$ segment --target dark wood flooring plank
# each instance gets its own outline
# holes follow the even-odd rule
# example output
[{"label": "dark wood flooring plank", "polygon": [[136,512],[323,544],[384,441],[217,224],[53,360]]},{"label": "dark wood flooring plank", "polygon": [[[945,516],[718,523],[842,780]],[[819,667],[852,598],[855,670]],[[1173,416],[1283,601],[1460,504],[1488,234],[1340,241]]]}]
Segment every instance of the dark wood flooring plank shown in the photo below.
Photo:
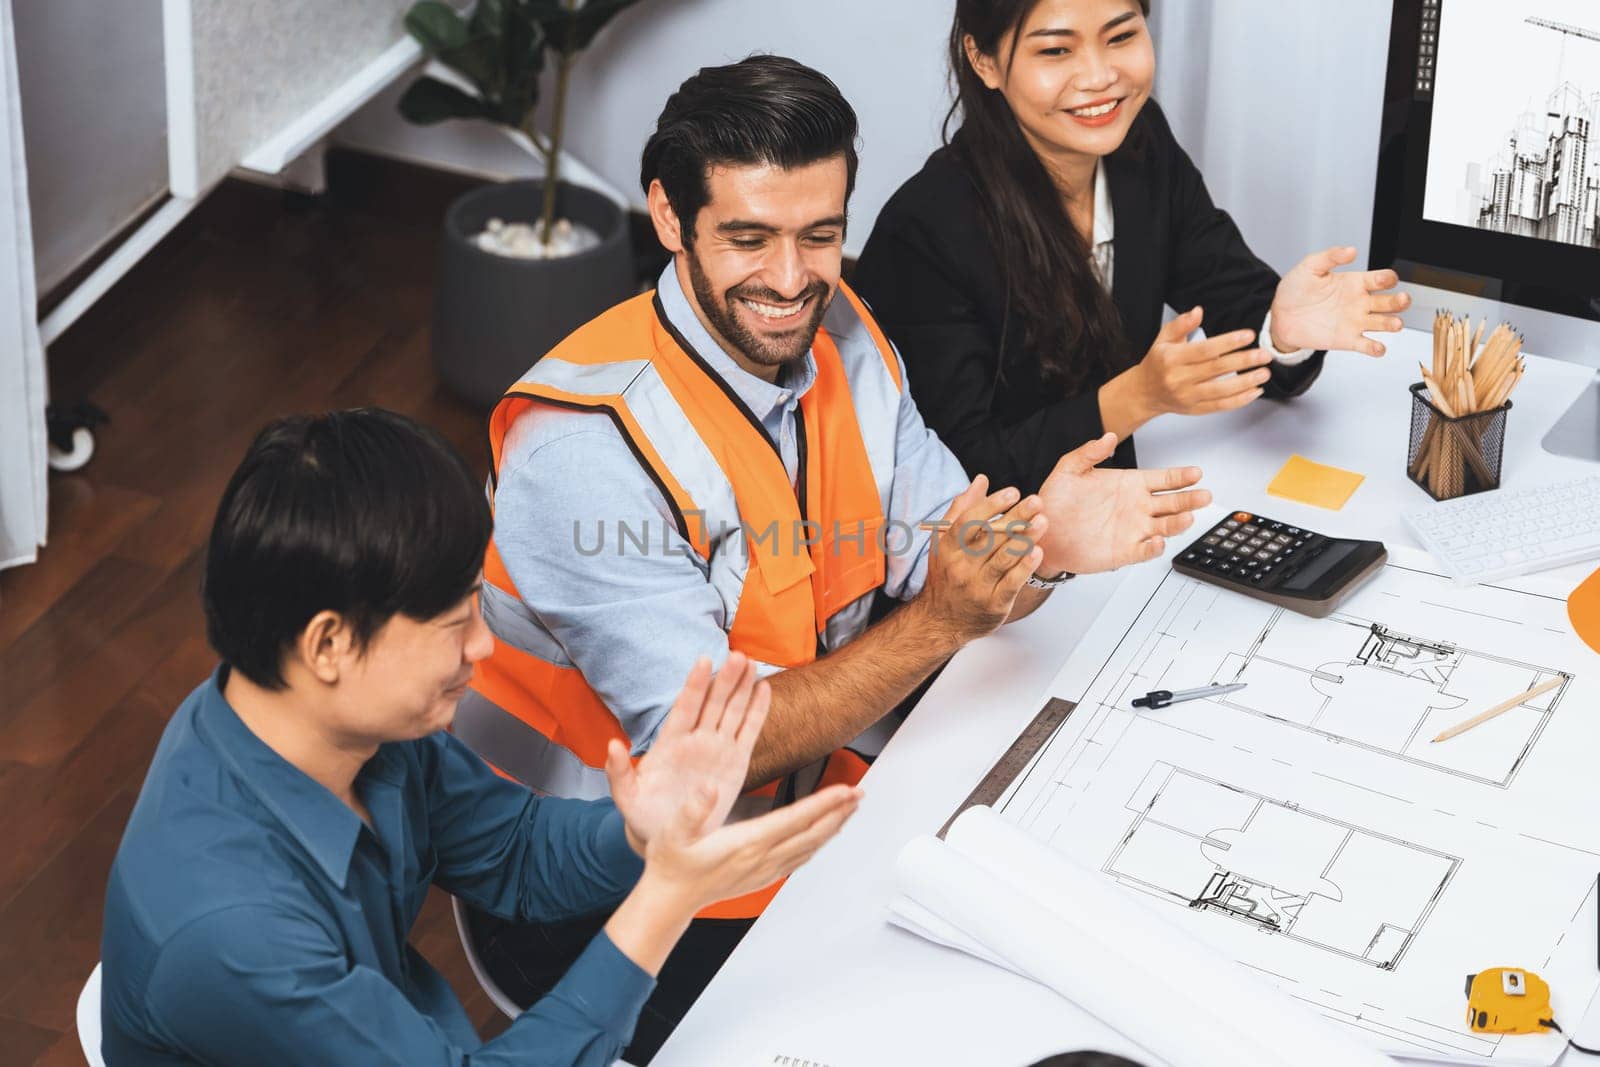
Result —
[{"label": "dark wood flooring plank", "polygon": [[435,428],[460,450],[478,478],[486,477],[488,469],[487,415],[444,390],[434,373],[428,331],[420,327],[407,336],[390,336],[373,348],[332,393],[332,407],[378,406],[401,412]]},{"label": "dark wood flooring plank", "polygon": [[65,849],[43,868],[25,889],[0,910],[0,940],[9,950],[0,955],[0,1015],[64,1033],[74,1026],[76,997],[99,958],[100,919],[111,861],[137,794],[131,788],[120,793],[107,803]]},{"label": "dark wood flooring plank", "polygon": [[139,788],[165,725],[180,702],[214,664],[214,658],[203,640],[192,636],[184,639],[167,658],[150,669],[138,687],[111,707],[94,730],[59,765],[0,782],[0,810],[29,812],[27,819],[14,821],[9,828],[10,847],[0,851],[0,907],[24,890],[43,864],[72,842],[111,797],[122,791]]},{"label": "dark wood flooring plank", "polygon": [[32,1067],[86,1067],[87,1061],[83,1054],[80,1039],[75,1029],[58,1038],[46,1051],[32,1061]]},{"label": "dark wood flooring plank", "polygon": [[41,553],[41,565],[0,571],[0,652],[6,649],[120,541],[130,527],[148,517],[159,505],[158,497],[88,478],[65,476],[51,479],[49,501],[50,540]]},{"label": "dark wood flooring plank", "polygon": [[[85,659],[118,633],[138,607],[168,576],[163,570],[110,556],[96,564],[0,656],[0,730],[8,730],[25,708],[47,688],[82,670]],[[9,742],[0,748],[10,758],[16,758]]]},{"label": "dark wood flooring plank", "polygon": [[[139,439],[123,440],[114,463],[107,466],[103,475],[162,495],[161,507],[130,531],[117,550],[121,556],[164,568],[205,539],[223,486],[253,437],[270,419],[294,412],[326,410],[335,386],[383,339],[382,330],[341,314],[318,328],[302,324],[272,326],[274,341],[267,345],[246,336],[261,329],[260,323],[242,324],[240,335],[229,342],[238,360],[250,364],[225,384],[209,385],[196,367],[193,374],[174,374],[166,389],[166,398],[148,426],[131,415],[119,415],[117,393],[95,398],[117,418],[119,436],[130,423]],[[170,444],[174,434],[184,443],[177,449]]]},{"label": "dark wood flooring plank", "polygon": [[30,1064],[40,1059],[62,1036],[59,1032],[40,1027],[21,1021],[0,1016],[0,1064]]},{"label": "dark wood flooring plank", "polygon": [[119,483],[158,493],[184,482],[191,472],[205,469],[218,451],[235,457],[260,425],[279,414],[323,401],[332,387],[383,335],[381,327],[339,311],[316,323],[283,322],[241,313],[228,314],[216,327],[197,332],[179,320],[162,340],[167,352],[150,368],[129,368],[127,383],[113,378],[89,394],[91,399],[110,414],[114,422],[106,429],[110,455],[98,473]]},{"label": "dark wood flooring plank", "polygon": [[[5,733],[7,758],[49,770],[99,726],[106,713],[186,638],[203,631],[200,589],[203,560],[193,549],[184,565],[122,612],[126,620],[100,640],[72,642],[70,635],[49,651],[57,657],[55,673],[36,685],[31,699],[23,690],[15,706],[0,714]],[[96,571],[84,580],[93,587]]]}]

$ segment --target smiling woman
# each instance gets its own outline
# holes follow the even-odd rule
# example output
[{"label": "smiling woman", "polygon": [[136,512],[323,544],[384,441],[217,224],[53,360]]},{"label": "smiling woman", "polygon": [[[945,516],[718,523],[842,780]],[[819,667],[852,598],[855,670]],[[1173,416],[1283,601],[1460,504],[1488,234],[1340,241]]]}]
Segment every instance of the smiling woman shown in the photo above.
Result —
[{"label": "smiling woman", "polygon": [[[1162,413],[1200,414],[1238,409],[1265,395],[1288,399],[1309,387],[1322,365],[1320,349],[1343,348],[1381,356],[1384,347],[1364,332],[1398,329],[1404,295],[1375,295],[1397,283],[1392,272],[1333,273],[1356,257],[1353,247],[1314,252],[1282,280],[1250,251],[1230,217],[1213,204],[1201,177],[1151,97],[1157,58],[1146,21],[1149,0],[958,0],[948,56],[959,94],[947,120],[947,142],[887,203],[863,252],[854,281],[905,358],[924,416],[972,473],[1030,490],[1041,484],[1060,455],[1111,430],[1122,440],[1113,463],[1134,466],[1132,431]],[[1163,327],[1164,306],[1182,313]]]},{"label": "smiling woman", "polygon": [[[1121,333],[1109,293],[1096,276],[1089,253],[1093,218],[1092,187],[1098,160],[1122,146],[1150,95],[1155,73],[1155,54],[1144,22],[1149,0],[1088,0],[1076,3],[1032,0],[966,1],[959,4],[950,42],[950,61],[960,89],[962,156],[988,191],[995,233],[1009,235],[1001,244],[1008,280],[1013,278],[1029,346],[1037,349],[1045,376],[1070,382],[1085,376],[1084,360],[1073,358],[1076,349],[1105,354],[1122,345]],[[1063,198],[1063,186],[1078,194]]]}]

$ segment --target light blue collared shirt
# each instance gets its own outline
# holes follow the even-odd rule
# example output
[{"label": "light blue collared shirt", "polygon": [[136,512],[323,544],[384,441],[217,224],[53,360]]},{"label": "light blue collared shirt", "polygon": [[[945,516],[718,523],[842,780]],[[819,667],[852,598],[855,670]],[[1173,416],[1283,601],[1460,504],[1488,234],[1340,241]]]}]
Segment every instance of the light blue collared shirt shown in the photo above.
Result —
[{"label": "light blue collared shirt", "polygon": [[[495,498],[497,548],[518,591],[628,732],[636,751],[647,747],[698,656],[706,655],[719,667],[728,653],[726,608],[708,579],[708,565],[678,533],[670,506],[606,413],[541,406],[520,416],[507,432]],[[919,416],[902,363],[894,469],[887,519],[915,531],[908,544],[898,536],[891,542],[884,593],[903,601],[919,595],[926,577],[930,535],[917,524],[940,519],[968,482],[961,465]],[[671,263],[658,281],[658,296],[667,319],[694,351],[745,403],[777,446],[792,485],[798,470],[797,420],[800,401],[816,380],[816,363],[810,352],[771,383],[745,371],[713,340],[691,307]],[[619,537],[618,523],[650,530],[650,551],[642,552]]]}]

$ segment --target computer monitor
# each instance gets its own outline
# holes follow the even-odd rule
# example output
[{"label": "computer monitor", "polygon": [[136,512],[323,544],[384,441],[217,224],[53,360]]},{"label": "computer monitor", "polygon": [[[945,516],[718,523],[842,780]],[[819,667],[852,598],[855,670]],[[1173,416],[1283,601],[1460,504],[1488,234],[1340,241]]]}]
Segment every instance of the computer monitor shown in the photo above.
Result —
[{"label": "computer monitor", "polygon": [[[1395,268],[1415,298],[1406,325],[1429,330],[1437,308],[1514,324],[1530,352],[1600,368],[1600,4],[1593,0],[1394,0],[1371,241],[1372,266]],[[1597,379],[1580,395],[1543,443],[1551,451],[1600,461],[1600,383]]]}]

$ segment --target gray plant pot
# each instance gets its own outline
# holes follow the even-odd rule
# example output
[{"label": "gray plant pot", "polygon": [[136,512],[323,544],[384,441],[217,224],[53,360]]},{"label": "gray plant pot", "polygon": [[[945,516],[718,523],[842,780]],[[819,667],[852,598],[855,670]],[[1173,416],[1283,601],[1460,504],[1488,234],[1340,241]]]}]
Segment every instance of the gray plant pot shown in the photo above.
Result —
[{"label": "gray plant pot", "polygon": [[432,333],[432,349],[438,374],[451,390],[483,410],[493,407],[505,390],[560,341],[596,315],[634,294],[633,263],[626,214],[602,194],[563,182],[557,191],[557,215],[589,227],[601,235],[600,245],[575,255],[549,260],[523,260],[484,251],[470,241],[491,220],[536,222],[542,201],[543,181],[525,180],[483,187],[458,198],[446,212]]}]

